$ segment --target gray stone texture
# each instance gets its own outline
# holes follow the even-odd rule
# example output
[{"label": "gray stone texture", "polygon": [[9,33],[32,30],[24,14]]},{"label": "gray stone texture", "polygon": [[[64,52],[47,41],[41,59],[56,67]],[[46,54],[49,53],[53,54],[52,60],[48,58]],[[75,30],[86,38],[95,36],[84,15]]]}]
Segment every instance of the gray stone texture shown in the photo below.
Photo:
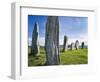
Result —
[{"label": "gray stone texture", "polygon": [[73,50],[75,49],[75,44],[72,42],[70,46],[72,51]]},{"label": "gray stone texture", "polygon": [[32,41],[31,52],[33,56],[34,56],[38,55],[39,51],[39,41],[38,43],[39,35],[39,27],[38,23],[35,23],[34,28],[32,35]]},{"label": "gray stone texture", "polygon": [[45,45],[46,57],[47,61],[46,64],[49,65],[56,65],[60,64],[59,50],[59,20],[57,16],[48,16],[46,26],[45,39]]},{"label": "gray stone texture", "polygon": [[68,39],[68,37],[66,36],[64,36],[64,40],[63,47],[63,52],[65,52],[68,48],[68,43],[67,45]]},{"label": "gray stone texture", "polygon": [[79,49],[79,41],[77,39],[75,43],[75,48],[76,50]]},{"label": "gray stone texture", "polygon": [[84,45],[84,41],[83,43],[82,41],[81,48],[84,49],[85,43]]}]

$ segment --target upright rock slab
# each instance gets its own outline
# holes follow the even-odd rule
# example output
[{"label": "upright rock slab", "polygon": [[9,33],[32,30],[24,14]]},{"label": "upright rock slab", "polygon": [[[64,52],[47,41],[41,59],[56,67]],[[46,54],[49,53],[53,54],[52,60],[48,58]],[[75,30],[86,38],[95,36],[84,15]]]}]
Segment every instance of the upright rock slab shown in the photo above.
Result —
[{"label": "upright rock slab", "polygon": [[73,50],[76,48],[74,48],[75,46],[73,42],[72,42],[70,46],[72,51]]},{"label": "upright rock slab", "polygon": [[38,55],[39,49],[39,44],[38,40],[39,36],[39,27],[38,23],[35,23],[34,28],[32,35],[32,41],[31,52],[33,56],[34,56]]},{"label": "upright rock slab", "polygon": [[76,50],[79,49],[79,41],[77,39],[75,43],[75,48]]},{"label": "upright rock slab", "polygon": [[45,49],[46,53],[47,65],[56,65],[60,64],[59,50],[59,20],[57,16],[48,16],[47,22],[46,25],[45,39]]},{"label": "upright rock slab", "polygon": [[64,36],[64,40],[63,47],[63,51],[64,53],[66,49],[67,51],[68,47],[67,43],[68,41],[68,37],[66,36]]},{"label": "upright rock slab", "polygon": [[84,45],[84,41],[83,43],[82,41],[81,48],[84,49],[85,43]]}]

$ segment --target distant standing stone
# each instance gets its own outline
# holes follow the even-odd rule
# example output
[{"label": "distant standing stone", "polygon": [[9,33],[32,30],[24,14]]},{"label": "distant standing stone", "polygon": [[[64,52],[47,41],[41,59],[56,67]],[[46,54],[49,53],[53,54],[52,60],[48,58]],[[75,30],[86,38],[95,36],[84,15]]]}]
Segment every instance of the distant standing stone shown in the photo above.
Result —
[{"label": "distant standing stone", "polygon": [[68,37],[66,36],[64,36],[64,40],[63,47],[63,51],[64,53],[66,49],[67,51],[68,47],[67,43],[68,41]]},{"label": "distant standing stone", "polygon": [[72,41],[70,48],[71,46],[71,50],[72,50],[76,49],[74,48],[75,46],[73,42]]},{"label": "distant standing stone", "polygon": [[35,23],[34,28],[32,35],[32,41],[31,52],[33,56],[34,56],[38,55],[39,49],[39,44],[38,40],[39,36],[38,38],[39,34],[39,27],[38,23]]},{"label": "distant standing stone", "polygon": [[82,42],[81,47],[83,49],[85,45],[84,42]]},{"label": "distant standing stone", "polygon": [[76,50],[79,49],[79,41],[77,39],[75,43],[75,48]]},{"label": "distant standing stone", "polygon": [[47,65],[56,65],[60,64],[59,50],[59,20],[57,16],[48,16],[46,26],[45,39],[45,47],[46,55]]}]

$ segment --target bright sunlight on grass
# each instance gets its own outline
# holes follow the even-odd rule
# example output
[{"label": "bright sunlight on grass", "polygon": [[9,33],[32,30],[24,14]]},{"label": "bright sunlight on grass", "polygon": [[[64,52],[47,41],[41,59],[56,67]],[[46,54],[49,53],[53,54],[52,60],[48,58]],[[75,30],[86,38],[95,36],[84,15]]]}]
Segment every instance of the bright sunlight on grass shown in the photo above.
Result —
[{"label": "bright sunlight on grass", "polygon": [[[86,47],[85,49],[73,50],[69,50],[64,52],[60,52],[60,65],[68,65],[81,64],[87,64],[88,62],[88,50]],[[39,56],[33,56],[32,54],[28,54],[28,66],[45,66],[46,61],[46,57],[45,53],[44,48],[40,48]],[[30,49],[29,50],[30,52]]]}]

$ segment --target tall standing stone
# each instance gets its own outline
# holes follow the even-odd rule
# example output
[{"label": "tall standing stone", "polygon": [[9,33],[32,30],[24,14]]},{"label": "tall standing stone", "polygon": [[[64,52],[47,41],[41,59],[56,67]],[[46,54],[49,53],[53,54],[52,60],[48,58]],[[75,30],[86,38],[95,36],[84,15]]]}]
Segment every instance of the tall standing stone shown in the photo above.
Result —
[{"label": "tall standing stone", "polygon": [[85,45],[84,42],[82,42],[81,47],[83,49]]},{"label": "tall standing stone", "polygon": [[73,50],[76,48],[74,48],[75,46],[73,42],[72,42],[70,46],[72,51]]},{"label": "tall standing stone", "polygon": [[77,39],[75,43],[75,48],[76,50],[79,49],[79,41]]},{"label": "tall standing stone", "polygon": [[64,40],[63,47],[63,51],[64,53],[66,49],[67,51],[68,47],[67,43],[68,41],[68,37],[66,36],[64,36]]},{"label": "tall standing stone", "polygon": [[60,64],[59,50],[59,20],[57,16],[48,16],[46,26],[45,39],[45,49],[46,53],[47,65],[56,65]]},{"label": "tall standing stone", "polygon": [[34,28],[32,35],[32,41],[31,52],[33,56],[34,56],[38,55],[39,49],[39,41],[38,43],[39,35],[39,27],[38,23],[35,23]]}]

